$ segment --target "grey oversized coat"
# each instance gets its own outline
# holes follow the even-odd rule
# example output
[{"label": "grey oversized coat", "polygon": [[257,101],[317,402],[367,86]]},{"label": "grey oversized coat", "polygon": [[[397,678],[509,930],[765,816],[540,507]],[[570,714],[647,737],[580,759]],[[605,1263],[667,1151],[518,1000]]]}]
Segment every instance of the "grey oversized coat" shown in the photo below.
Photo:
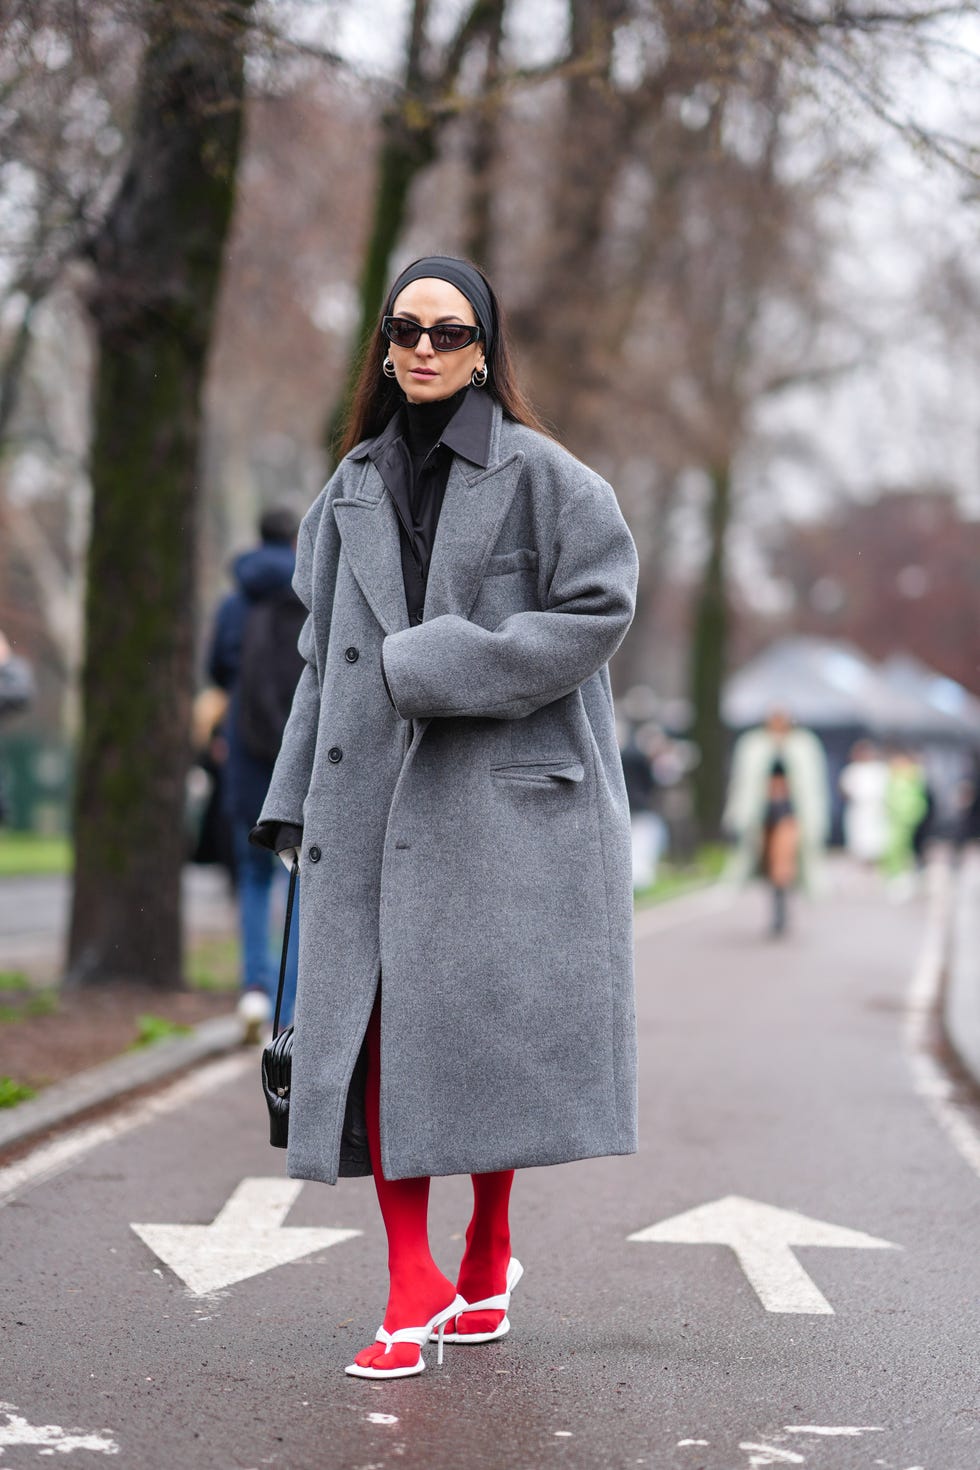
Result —
[{"label": "grey oversized coat", "polygon": [[290,1176],[331,1182],[366,1166],[340,1154],[345,1105],[381,976],[381,1162],[387,1178],[488,1171],[632,1152],[637,1144],[629,822],[606,665],[633,617],[636,552],[610,486],[557,445],[493,408],[486,466],[454,457],[431,561],[423,623],[408,626],[395,509],[365,443],[345,457],[302,523],[294,585],[310,614],[299,643],[306,662],[261,820],[303,826],[299,972],[288,1159]]}]

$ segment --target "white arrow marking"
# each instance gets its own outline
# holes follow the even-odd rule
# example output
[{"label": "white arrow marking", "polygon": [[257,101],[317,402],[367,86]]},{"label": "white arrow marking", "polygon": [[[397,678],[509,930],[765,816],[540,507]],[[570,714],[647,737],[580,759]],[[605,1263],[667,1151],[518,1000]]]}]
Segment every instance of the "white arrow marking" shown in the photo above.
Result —
[{"label": "white arrow marking", "polygon": [[766,1310],[775,1313],[834,1314],[831,1306],[793,1255],[792,1248],[811,1246],[863,1249],[899,1249],[891,1243],[860,1232],[736,1196],[728,1196],[631,1234],[627,1239],[641,1242],[727,1245],[734,1251],[745,1274]]},{"label": "white arrow marking", "polygon": [[132,1224],[132,1228],[152,1251],[181,1278],[194,1295],[203,1296],[362,1234],[354,1229],[295,1227],[283,1228],[283,1222],[302,1188],[302,1181],[277,1178],[246,1178],[239,1184],[211,1225]]},{"label": "white arrow marking", "polygon": [[750,1454],[749,1463],[753,1470],[762,1470],[762,1468],[777,1465],[804,1464],[805,1460],[803,1456],[791,1451],[760,1443],[750,1442],[741,1442],[738,1447]]},{"label": "white arrow marking", "polygon": [[5,1425],[0,1425],[0,1458],[4,1455],[6,1448],[18,1446],[32,1446],[37,1448],[39,1455],[50,1456],[56,1453],[65,1454],[80,1450],[111,1455],[119,1454],[119,1447],[106,1430],[100,1432],[68,1431],[57,1425],[31,1425],[26,1418],[18,1414],[16,1406],[8,1403],[0,1403],[0,1411],[8,1421]]}]

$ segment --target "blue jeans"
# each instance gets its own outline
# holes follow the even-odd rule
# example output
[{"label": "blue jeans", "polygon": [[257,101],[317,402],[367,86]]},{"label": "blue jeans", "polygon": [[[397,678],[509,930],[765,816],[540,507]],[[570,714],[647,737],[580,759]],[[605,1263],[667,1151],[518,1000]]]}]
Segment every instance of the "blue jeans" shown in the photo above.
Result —
[{"label": "blue jeans", "polygon": [[[277,994],[288,874],[278,856],[248,842],[249,823],[234,823],[234,837],[242,950],[242,988],[264,991],[274,1009]],[[297,882],[291,925],[281,1013],[281,1026],[289,1025],[293,1018],[297,982],[299,917],[299,886]],[[277,920],[275,934],[270,930],[273,891],[281,894],[282,914]]]}]

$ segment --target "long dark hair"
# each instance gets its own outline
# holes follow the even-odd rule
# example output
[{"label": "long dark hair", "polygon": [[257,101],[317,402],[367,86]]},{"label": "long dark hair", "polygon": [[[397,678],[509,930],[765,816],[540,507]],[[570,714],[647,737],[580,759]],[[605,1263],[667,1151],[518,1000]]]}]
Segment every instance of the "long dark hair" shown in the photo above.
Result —
[{"label": "long dark hair", "polygon": [[[359,373],[339,447],[341,458],[359,443],[380,433],[404,400],[404,396],[395,379],[386,377],[380,369],[389,345],[382,332],[381,317],[363,349]],[[505,417],[553,437],[517,383],[509,348],[507,325],[496,293],[484,272],[480,270],[493,302],[498,327],[486,355],[488,378],[485,390],[501,404]]]}]

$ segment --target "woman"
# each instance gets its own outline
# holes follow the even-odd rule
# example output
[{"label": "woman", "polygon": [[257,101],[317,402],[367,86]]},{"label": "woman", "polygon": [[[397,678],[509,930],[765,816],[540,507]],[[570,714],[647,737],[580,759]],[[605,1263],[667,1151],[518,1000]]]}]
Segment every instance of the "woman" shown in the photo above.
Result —
[{"label": "woman", "polygon": [[[812,731],[795,724],[787,711],[776,707],[769,712],[764,725],[743,732],[735,742],[722,827],[736,842],[728,872],[735,882],[749,882],[755,875],[770,876],[764,861],[773,853],[766,850],[776,803],[789,802],[793,824],[785,826],[776,844],[780,877],[788,882],[798,880],[812,893],[820,888],[821,860],[829,832],[830,798],[826,759],[820,740]],[[773,928],[778,934],[785,926],[785,897],[773,892]]]},{"label": "woman", "polygon": [[799,825],[791,796],[786,767],[778,757],[771,766],[768,781],[766,806],[763,821],[763,842],[760,870],[769,885],[772,899],[771,933],[777,937],[785,932],[787,921],[787,900],[789,891],[797,882],[797,862],[799,847]]},{"label": "woman", "polygon": [[930,811],[930,798],[923,768],[910,752],[898,749],[892,753],[889,763],[889,773],[885,796],[887,830],[885,846],[881,861],[893,899],[899,901],[913,895],[915,887],[915,869],[921,860],[916,848],[916,836]]},{"label": "woman", "polygon": [[842,770],[839,780],[840,789],[844,799],[843,826],[845,845],[852,857],[862,864],[873,865],[881,859],[888,839],[888,819],[886,801],[889,776],[888,765],[870,741],[861,740],[852,747],[849,763]]},{"label": "woman", "polygon": [[[423,1371],[422,1346],[436,1331],[461,1344],[493,1340],[508,1332],[507,1305],[522,1268],[511,1256],[508,1207],[514,1168],[635,1150],[635,1071],[629,822],[606,665],[632,618],[637,567],[634,547],[610,487],[546,436],[515,383],[496,297],[484,275],[464,260],[429,256],[404,270],[392,287],[356,393],[342,461],[300,528],[295,586],[310,614],[299,643],[306,662],[255,839],[278,850],[301,850],[303,893],[288,1162],[290,1175],[333,1183],[339,1175],[373,1173],[388,1237],[390,1286],[383,1328],[346,1372],[365,1377],[406,1376]],[[432,1261],[426,1234],[430,1175],[471,1173],[475,1203],[458,1278],[451,1282]]]}]

